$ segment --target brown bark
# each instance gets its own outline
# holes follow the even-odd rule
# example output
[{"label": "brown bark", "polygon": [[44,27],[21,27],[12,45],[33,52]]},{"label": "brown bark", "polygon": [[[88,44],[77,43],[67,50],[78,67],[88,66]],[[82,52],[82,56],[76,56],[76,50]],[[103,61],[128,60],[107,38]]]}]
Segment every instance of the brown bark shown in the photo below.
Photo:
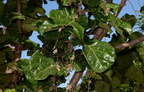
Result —
[{"label": "brown bark", "polygon": [[70,82],[66,88],[66,90],[69,90],[73,92],[78,82],[82,76],[84,71],[84,70],[79,72],[75,72],[71,80],[70,81]]},{"label": "brown bark", "polygon": [[119,45],[114,46],[115,49],[118,50],[124,49],[124,48],[132,46],[140,43],[144,41],[144,36],[141,37],[135,40],[125,43],[123,43]]},{"label": "brown bark", "polygon": [[113,14],[117,17],[120,12],[122,9],[126,4],[126,1],[128,0],[121,0],[121,4],[120,2],[119,7],[117,13]]},{"label": "brown bark", "polygon": [[[6,84],[6,87],[11,88],[15,87],[15,86],[20,79],[21,77],[21,72],[15,70],[13,71],[12,72],[10,82]],[[16,61],[20,60],[21,56],[21,53],[23,49],[23,45],[21,43],[17,43],[15,46],[15,56],[12,62],[16,62]],[[21,20],[17,20],[17,31],[20,33],[22,33],[22,21]],[[21,5],[20,0],[16,0],[17,5],[16,3],[17,7],[16,5],[17,9],[17,13],[21,13]]]},{"label": "brown bark", "polygon": [[106,0],[107,3],[112,3],[114,1],[112,0]]}]

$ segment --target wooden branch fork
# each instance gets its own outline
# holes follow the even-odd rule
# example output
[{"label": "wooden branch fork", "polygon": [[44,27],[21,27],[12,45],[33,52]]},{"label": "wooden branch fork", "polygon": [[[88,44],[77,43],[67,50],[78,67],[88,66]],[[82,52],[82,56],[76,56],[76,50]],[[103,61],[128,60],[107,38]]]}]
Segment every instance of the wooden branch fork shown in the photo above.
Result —
[{"label": "wooden branch fork", "polygon": [[[67,87],[66,89],[69,90],[73,91],[75,88],[78,82],[82,76],[84,71],[84,70],[80,72],[75,72],[71,80],[70,81],[70,82]],[[104,31],[103,28],[99,28],[98,30],[99,34],[100,33],[96,38],[96,39],[101,40],[104,36],[105,38],[105,36],[107,32]],[[126,1],[127,0],[121,0],[121,3],[119,5],[118,12],[114,14],[116,17],[117,17],[120,12],[125,5]],[[107,0],[107,3],[111,3],[114,1],[112,0]],[[101,29],[102,32],[99,32]],[[118,46],[114,47],[117,48],[117,47]],[[97,34],[98,34],[98,33],[97,32]],[[142,38],[141,37],[141,39],[142,39]]]}]

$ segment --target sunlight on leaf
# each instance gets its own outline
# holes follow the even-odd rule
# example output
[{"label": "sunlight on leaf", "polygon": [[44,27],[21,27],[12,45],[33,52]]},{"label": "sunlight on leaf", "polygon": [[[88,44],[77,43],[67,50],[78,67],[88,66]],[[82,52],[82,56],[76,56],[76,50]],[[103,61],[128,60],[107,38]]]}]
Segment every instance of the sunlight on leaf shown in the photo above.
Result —
[{"label": "sunlight on leaf", "polygon": [[113,47],[108,43],[96,40],[95,41],[93,44],[89,45],[84,45],[84,48],[83,53],[88,63],[92,69],[94,71],[98,73],[101,73],[110,68],[113,64],[115,60],[115,51]]}]

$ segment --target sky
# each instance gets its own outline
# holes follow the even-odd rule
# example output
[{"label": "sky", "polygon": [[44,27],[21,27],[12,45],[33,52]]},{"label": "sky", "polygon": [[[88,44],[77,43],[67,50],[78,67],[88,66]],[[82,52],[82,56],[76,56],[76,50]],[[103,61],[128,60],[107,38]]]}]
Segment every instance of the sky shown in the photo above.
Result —
[{"label": "sky", "polygon": [[[141,6],[143,6],[144,4],[144,0],[127,0],[126,5],[127,6],[124,6],[118,17],[122,17],[125,13],[132,14],[137,16],[138,14],[139,13],[134,11],[138,10],[139,11]],[[50,11],[50,10],[54,9],[58,9],[58,6],[56,2],[54,1],[50,1],[46,0],[48,1],[48,4],[43,5],[43,6],[46,11],[46,13],[44,14],[48,15]],[[37,36],[38,34],[35,30],[30,38],[30,40],[34,41],[35,42],[40,44],[40,46],[42,46],[42,42],[39,40],[38,40]],[[67,80],[66,83],[61,84],[60,87],[66,87],[70,80],[74,72],[75,71],[71,72],[70,76],[69,76],[65,79]],[[22,54],[21,60],[22,59],[28,59],[31,57],[27,56],[27,51],[23,51]],[[113,2],[119,4],[121,0],[113,0]],[[102,39],[105,41],[110,40],[108,39]],[[79,84],[81,82],[80,80]]]}]

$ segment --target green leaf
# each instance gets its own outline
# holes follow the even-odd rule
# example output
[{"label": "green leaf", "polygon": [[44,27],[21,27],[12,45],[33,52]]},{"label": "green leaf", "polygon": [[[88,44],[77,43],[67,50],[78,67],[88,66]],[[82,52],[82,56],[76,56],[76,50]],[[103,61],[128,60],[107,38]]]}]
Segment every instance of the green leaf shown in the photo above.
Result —
[{"label": "green leaf", "polygon": [[137,53],[138,51],[139,55],[144,62],[144,45],[142,45],[137,48]]},{"label": "green leaf", "polygon": [[[58,73],[57,66],[57,65],[52,58],[48,58],[44,56],[38,51],[36,51],[32,56],[30,59],[31,60],[25,59],[24,59],[17,61],[17,66],[19,70],[23,71],[27,79],[31,82],[36,82],[36,80],[41,80],[45,79],[50,75],[56,75]],[[62,70],[64,70],[63,68],[59,74],[61,75],[65,73],[66,72]]]},{"label": "green leaf", "polygon": [[94,11],[94,15],[95,19],[99,20],[100,21],[108,22],[108,18],[109,19],[107,15],[103,14],[101,11],[95,10]]},{"label": "green leaf", "polygon": [[115,46],[126,42],[126,39],[121,36],[116,36],[114,33],[112,36],[112,39],[109,43],[113,46]]},{"label": "green leaf", "polygon": [[[2,63],[4,64],[0,65],[1,69],[0,70],[0,75],[3,75],[7,73],[5,72],[7,68],[7,64],[6,63]],[[1,78],[0,77],[0,79],[1,79]]]},{"label": "green leaf", "polygon": [[128,23],[130,23],[132,27],[135,25],[136,21],[136,17],[133,15],[125,14],[121,19],[127,22]]},{"label": "green leaf", "polygon": [[82,26],[75,22],[71,23],[72,27],[73,25],[73,29],[72,33],[82,42],[84,42],[84,28]]},{"label": "green leaf", "polygon": [[10,59],[13,59],[14,58],[14,54],[11,48],[7,47],[2,51],[5,52],[5,56]]},{"label": "green leaf", "polygon": [[124,31],[120,28],[119,27],[116,23],[115,25],[115,22],[110,22],[110,26],[111,24],[121,36],[124,37],[123,32]]},{"label": "green leaf", "polygon": [[4,51],[1,51],[0,54],[0,65],[4,64],[6,60],[6,55]]},{"label": "green leaf", "polygon": [[30,0],[29,0],[28,5],[27,13],[28,12],[29,13],[35,10],[36,6],[35,2]]},{"label": "green leaf", "polygon": [[29,39],[25,41],[24,44],[25,44],[24,48],[25,50],[29,49],[30,50],[34,50],[39,48],[39,44],[34,42]]},{"label": "green leaf", "polygon": [[107,83],[103,81],[98,81],[93,85],[95,86],[95,90],[98,92],[109,92],[110,88],[110,85]]},{"label": "green leaf", "polygon": [[6,26],[6,27],[10,25],[12,21],[11,22],[11,18],[14,16],[10,14],[4,14],[7,13],[7,12],[4,13],[2,13],[0,17],[0,19],[2,23],[2,25]]},{"label": "green leaf", "polygon": [[117,77],[112,77],[112,87],[113,89],[117,88],[120,84],[121,82],[119,78]]},{"label": "green leaf", "polygon": [[45,10],[44,9],[40,7],[36,7],[34,11],[37,13],[42,14],[40,15],[45,16]]},{"label": "green leaf", "polygon": [[85,58],[82,54],[82,50],[78,49],[79,50],[75,50],[75,57],[74,61],[71,61],[71,65],[73,70],[77,71],[81,71],[85,69],[88,64],[87,63]]},{"label": "green leaf", "polygon": [[99,25],[99,27],[101,27],[108,31],[108,32],[112,33],[112,31],[108,24],[104,23],[105,22],[100,22]]},{"label": "green leaf", "polygon": [[104,1],[102,1],[100,5],[100,6],[104,11],[108,13],[110,8],[111,9],[112,9],[115,14],[118,10],[118,4],[107,3]]},{"label": "green leaf", "polygon": [[86,15],[79,15],[77,19],[76,18],[76,22],[80,24],[82,27],[87,28],[88,26],[88,19]]},{"label": "green leaf", "polygon": [[134,40],[135,40],[143,36],[143,34],[139,32],[133,32],[129,37],[131,41]]},{"label": "green leaf", "polygon": [[144,80],[144,75],[142,70],[133,66],[131,66],[127,71],[125,75],[125,77],[127,77],[131,79],[131,80],[135,80],[137,83],[142,84]]},{"label": "green leaf", "polygon": [[144,30],[144,23],[140,28],[143,30]]},{"label": "green leaf", "polygon": [[65,9],[66,10],[51,10],[49,14],[50,18],[52,18],[55,24],[60,25],[60,26],[72,24],[70,23],[73,22],[75,19],[73,10],[72,9],[70,14],[69,11]]},{"label": "green leaf", "polygon": [[114,10],[112,11],[116,13],[118,10],[118,4],[107,3],[106,7]]},{"label": "green leaf", "polygon": [[69,0],[61,0],[61,1],[64,6],[69,6],[70,3]]},{"label": "green leaf", "polygon": [[29,32],[33,31],[37,31],[37,27],[34,26],[30,24],[22,24],[22,28],[26,31]]},{"label": "green leaf", "polygon": [[101,73],[110,68],[113,64],[115,60],[115,51],[113,47],[108,43],[96,40],[95,41],[93,44],[89,45],[84,45],[84,48],[83,53],[89,65],[92,69],[94,71],[98,73]]},{"label": "green leaf", "polygon": [[142,6],[140,10],[141,13],[144,14],[144,6]]},{"label": "green leaf", "polygon": [[11,20],[18,19],[25,20],[25,16],[20,13],[13,13],[16,15],[12,18],[11,19]]},{"label": "green leaf", "polygon": [[94,7],[98,6],[101,2],[103,0],[82,0],[83,3],[92,7]]},{"label": "green leaf", "polygon": [[82,71],[82,67],[81,69],[82,66],[81,63],[79,63],[73,62],[72,67],[73,70],[78,71]]},{"label": "green leaf", "polygon": [[[108,17],[109,16],[109,21],[110,21],[110,23],[122,37],[123,36],[123,30],[122,29],[125,29],[130,34],[132,33],[132,26],[128,23],[124,21],[115,17],[115,16],[109,13]],[[123,28],[121,29],[121,28]]]},{"label": "green leaf", "polygon": [[43,35],[45,32],[52,31],[60,28],[58,27],[57,29],[57,25],[54,25],[52,20],[48,19],[50,20],[46,20],[39,26],[38,31],[40,35]]},{"label": "green leaf", "polygon": [[4,9],[4,5],[2,1],[0,1],[0,12]]}]

